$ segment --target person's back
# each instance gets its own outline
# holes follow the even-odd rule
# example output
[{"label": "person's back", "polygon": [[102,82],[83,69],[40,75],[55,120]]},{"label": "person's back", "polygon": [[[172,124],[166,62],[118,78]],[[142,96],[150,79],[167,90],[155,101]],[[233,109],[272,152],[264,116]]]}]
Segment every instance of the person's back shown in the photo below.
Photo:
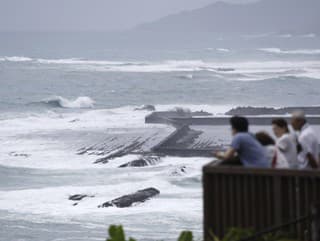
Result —
[{"label": "person's back", "polygon": [[307,155],[309,152],[314,157],[318,165],[319,163],[319,145],[318,140],[312,128],[309,124],[305,124],[302,129],[300,134],[298,138],[298,141],[302,148],[301,152],[299,153],[298,158],[300,168],[305,168],[309,166]]},{"label": "person's back", "polygon": [[240,132],[236,134],[235,134],[231,144],[231,147],[235,149],[236,150],[241,161],[244,166],[257,167],[270,167],[270,163],[268,161],[267,154],[265,149],[256,139],[253,135],[247,132]]},{"label": "person's back", "polygon": [[290,168],[298,168],[297,149],[297,144],[295,136],[289,133],[286,133],[279,138],[276,143],[277,146],[281,152],[285,157],[288,163]]},{"label": "person's back", "polygon": [[298,137],[298,143],[300,148],[298,156],[299,168],[315,168],[315,169],[319,167],[319,143],[314,131],[311,126],[307,123],[307,119],[302,111],[297,111],[292,114],[292,117],[291,122],[293,129],[301,133]]},{"label": "person's back", "polygon": [[290,168],[298,168],[297,151],[297,142],[296,137],[292,134],[290,132],[287,121],[283,118],[277,118],[272,120],[272,128],[274,133],[277,138],[276,145],[279,151],[282,153],[286,160]]},{"label": "person's back", "polygon": [[233,139],[230,148],[224,152],[215,152],[214,155],[217,158],[223,161],[221,164],[233,163],[235,158],[240,160],[243,165],[249,167],[270,167],[270,163],[268,162],[266,150],[263,147],[257,140],[254,135],[249,133],[249,123],[246,117],[233,116],[230,120],[231,128]]},{"label": "person's back", "polygon": [[269,163],[269,165],[273,168],[286,168],[290,167],[285,157],[282,152],[278,149],[274,140],[268,133],[261,131],[263,132],[257,132],[255,136],[256,138],[259,142],[265,149],[267,154],[267,159]]}]

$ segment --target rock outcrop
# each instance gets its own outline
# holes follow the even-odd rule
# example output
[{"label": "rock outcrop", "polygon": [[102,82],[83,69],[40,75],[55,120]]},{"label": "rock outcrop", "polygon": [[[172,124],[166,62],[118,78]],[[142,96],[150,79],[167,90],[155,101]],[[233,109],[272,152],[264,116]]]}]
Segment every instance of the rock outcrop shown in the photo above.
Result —
[{"label": "rock outcrop", "polygon": [[123,208],[132,206],[132,204],[136,203],[140,203],[144,202],[149,199],[159,194],[161,192],[160,191],[154,188],[148,188],[146,189],[140,190],[132,194],[126,195],[118,198],[111,201],[106,202],[101,205],[97,206],[100,208],[110,207],[114,207]]},{"label": "rock outcrop", "polygon": [[156,110],[155,106],[151,105],[143,105],[143,106],[135,108],[134,110],[137,111],[141,110],[154,111]]},{"label": "rock outcrop", "polygon": [[139,159],[131,161],[127,163],[120,165],[119,168],[132,167],[143,167],[153,165],[160,161],[160,157],[156,156],[146,156],[148,157],[143,157]]},{"label": "rock outcrop", "polygon": [[306,107],[286,107],[282,108],[262,107],[253,107],[250,106],[246,107],[239,107],[232,109],[225,113],[227,115],[248,115],[246,116],[255,115],[280,115],[289,114],[297,110],[301,110],[305,112],[305,114],[310,115],[319,115],[320,113],[320,107],[316,106]]},{"label": "rock outcrop", "polygon": [[69,200],[76,201],[80,201],[85,198],[88,197],[93,197],[95,196],[91,196],[82,194],[77,194],[69,196]]}]

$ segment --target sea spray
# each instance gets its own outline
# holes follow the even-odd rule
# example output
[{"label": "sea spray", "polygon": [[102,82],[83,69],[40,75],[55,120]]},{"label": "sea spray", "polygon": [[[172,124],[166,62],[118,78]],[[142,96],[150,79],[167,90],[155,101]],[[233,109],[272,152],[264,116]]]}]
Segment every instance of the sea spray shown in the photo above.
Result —
[{"label": "sea spray", "polygon": [[56,96],[52,97],[43,101],[41,101],[53,107],[68,108],[93,108],[95,103],[96,102],[89,97],[85,96],[83,96],[79,97],[73,100],[70,100],[66,98],[59,96]]}]

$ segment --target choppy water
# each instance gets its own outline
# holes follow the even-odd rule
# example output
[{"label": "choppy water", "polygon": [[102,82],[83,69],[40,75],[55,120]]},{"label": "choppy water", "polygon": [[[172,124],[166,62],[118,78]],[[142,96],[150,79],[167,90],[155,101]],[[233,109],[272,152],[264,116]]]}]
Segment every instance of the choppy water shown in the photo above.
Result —
[{"label": "choppy water", "polygon": [[[103,142],[108,136],[117,135],[125,141],[128,136],[152,134],[156,140],[160,140],[172,131],[171,127],[160,125],[145,125],[143,120],[148,111],[134,111],[135,107],[146,104],[154,104],[158,110],[167,110],[178,106],[220,114],[233,107],[241,105],[268,106],[320,105],[320,43],[318,35],[246,36],[230,39],[212,38],[207,42],[159,45],[127,44],[120,35],[120,44],[112,37],[92,33],[84,36],[77,34],[1,34],[0,42],[0,240],[51,240],[104,240],[107,234],[107,227],[111,224],[123,224],[130,235],[142,240],[174,240],[182,229],[193,230],[197,238],[201,238],[202,214],[201,167],[211,159],[203,158],[182,158],[164,157],[157,165],[144,168],[119,169],[118,166],[137,157],[132,155],[116,159],[105,165],[94,165],[97,155],[76,155],[80,148]],[[126,209],[97,209],[99,204],[146,187],[157,187],[162,194],[143,204]],[[80,193],[96,196],[84,200],[77,206],[72,206],[73,202],[68,200],[69,195]],[[217,140],[226,143],[230,140],[228,127],[217,132]],[[182,166],[186,166],[186,173],[176,173]]]}]

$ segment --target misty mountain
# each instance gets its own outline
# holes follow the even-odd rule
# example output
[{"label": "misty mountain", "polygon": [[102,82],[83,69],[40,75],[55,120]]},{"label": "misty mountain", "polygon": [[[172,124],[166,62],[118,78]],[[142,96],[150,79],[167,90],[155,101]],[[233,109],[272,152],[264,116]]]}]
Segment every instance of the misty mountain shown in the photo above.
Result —
[{"label": "misty mountain", "polygon": [[271,32],[280,33],[320,33],[320,0],[262,0],[262,1],[246,4],[234,4],[222,2],[214,3],[203,8],[168,16],[157,21],[141,25],[137,29],[142,30],[162,32],[202,32],[225,33],[267,33]]}]

